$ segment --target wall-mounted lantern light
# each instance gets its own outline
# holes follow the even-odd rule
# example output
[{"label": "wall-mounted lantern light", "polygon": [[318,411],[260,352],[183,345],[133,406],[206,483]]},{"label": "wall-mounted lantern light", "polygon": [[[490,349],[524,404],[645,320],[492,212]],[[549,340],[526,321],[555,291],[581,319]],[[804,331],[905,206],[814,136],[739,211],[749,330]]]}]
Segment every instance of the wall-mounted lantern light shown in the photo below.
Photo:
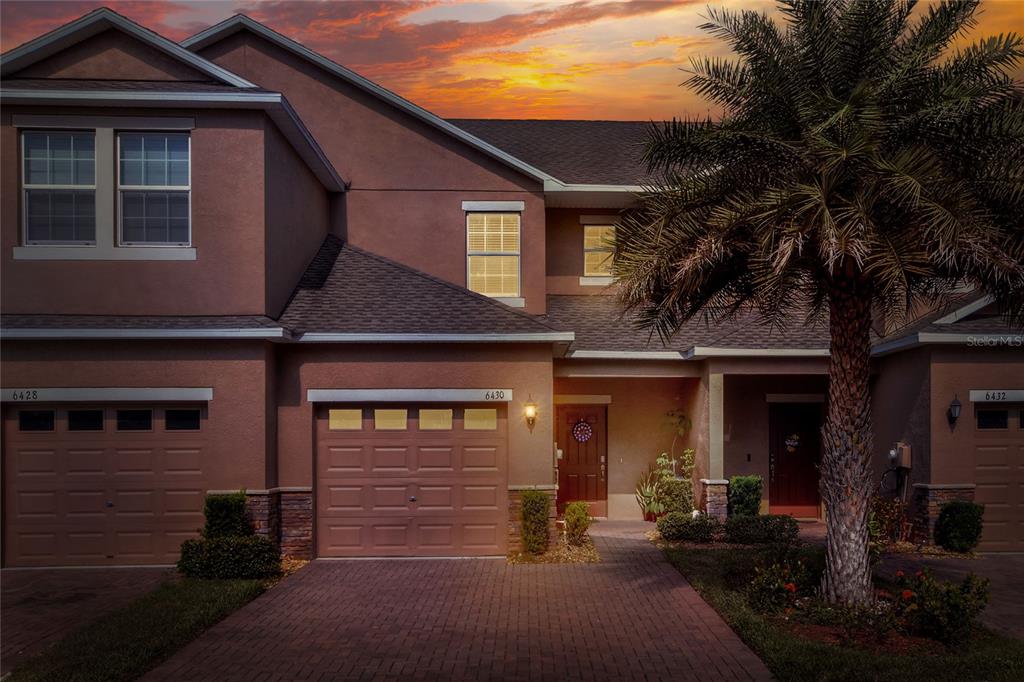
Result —
[{"label": "wall-mounted lantern light", "polygon": [[948,415],[948,419],[951,425],[956,423],[959,418],[961,413],[962,405],[957,396],[956,393],[949,406]]},{"label": "wall-mounted lantern light", "polygon": [[529,427],[532,428],[535,424],[538,413],[538,405],[532,401],[532,395],[524,405],[524,416]]}]

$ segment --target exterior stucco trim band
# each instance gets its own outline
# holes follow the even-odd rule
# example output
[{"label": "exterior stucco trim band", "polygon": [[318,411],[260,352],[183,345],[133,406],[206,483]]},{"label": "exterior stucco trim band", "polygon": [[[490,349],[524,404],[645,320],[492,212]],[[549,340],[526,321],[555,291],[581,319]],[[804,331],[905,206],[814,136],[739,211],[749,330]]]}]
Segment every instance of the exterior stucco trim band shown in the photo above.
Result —
[{"label": "exterior stucco trim band", "polygon": [[120,387],[87,388],[83,387],[67,388],[10,388],[4,387],[0,396],[3,402],[28,403],[59,402],[119,402],[123,401],[186,402],[210,402],[213,398],[213,387],[197,388],[163,387],[134,388]]},{"label": "exterior stucco trim band", "polygon": [[462,201],[462,211],[473,212],[521,212],[525,210],[525,201]]},{"label": "exterior stucco trim band", "polygon": [[515,485],[508,485],[507,488],[510,491],[537,490],[554,491],[558,489],[558,484],[543,484],[533,485],[517,484]]},{"label": "exterior stucco trim band", "polygon": [[496,343],[535,342],[572,342],[575,338],[574,332],[566,332],[503,334],[462,334],[398,333],[394,334],[380,333],[347,333],[309,332],[301,335],[297,340],[301,342],[375,343]]},{"label": "exterior stucco trim band", "polygon": [[470,389],[447,389],[307,389],[307,401],[312,402],[479,402],[510,403],[513,399],[513,390],[508,388]]},{"label": "exterior stucco trim band", "polygon": [[569,354],[569,358],[582,359],[606,359],[613,360],[617,359],[626,360],[676,360],[683,359],[682,353],[675,351],[609,351],[587,350],[576,350]]},{"label": "exterior stucco trim band", "polygon": [[912,487],[917,488],[931,490],[952,490],[975,489],[977,485],[972,483],[948,484],[915,483]]},{"label": "exterior stucco trim band", "polygon": [[10,340],[83,339],[211,339],[224,338],[265,339],[284,339],[289,337],[284,328],[236,328],[214,329],[49,329],[16,328],[0,330],[0,339]]}]

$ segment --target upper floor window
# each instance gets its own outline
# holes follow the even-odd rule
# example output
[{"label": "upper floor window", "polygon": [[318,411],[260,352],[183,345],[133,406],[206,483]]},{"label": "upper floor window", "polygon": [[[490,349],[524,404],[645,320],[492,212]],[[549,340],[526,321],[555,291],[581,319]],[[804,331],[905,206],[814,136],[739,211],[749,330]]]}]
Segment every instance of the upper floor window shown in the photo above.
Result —
[{"label": "upper floor window", "polygon": [[190,244],[190,137],[185,133],[121,133],[118,137],[119,174],[118,179],[120,230],[119,243],[125,245],[186,246]]},{"label": "upper floor window", "polygon": [[614,225],[585,224],[583,228],[584,234],[584,277],[607,277],[612,275],[612,269],[615,229]]},{"label": "upper floor window", "polygon": [[482,212],[468,212],[467,217],[467,276],[468,288],[475,292],[492,297],[511,298],[520,297],[520,213]]},{"label": "upper floor window", "polygon": [[96,243],[96,175],[95,134],[90,132],[27,131],[22,135],[24,243],[31,245],[88,245]]}]

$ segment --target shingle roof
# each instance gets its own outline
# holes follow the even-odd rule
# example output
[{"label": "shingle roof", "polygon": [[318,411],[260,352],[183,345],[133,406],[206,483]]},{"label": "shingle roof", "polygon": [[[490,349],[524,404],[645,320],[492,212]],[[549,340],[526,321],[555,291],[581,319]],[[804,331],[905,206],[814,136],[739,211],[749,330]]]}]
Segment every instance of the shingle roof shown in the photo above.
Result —
[{"label": "shingle roof", "polygon": [[501,303],[408,267],[344,244],[337,237],[329,236],[305,272],[280,319],[281,323],[296,333],[423,334],[526,334],[551,333],[559,330],[536,317],[513,309]]},{"label": "shingle roof", "polygon": [[[232,85],[210,81],[127,80],[83,79],[57,79],[23,78],[12,77],[3,79],[3,89],[30,90],[106,91],[128,91],[191,92],[240,92],[239,88]],[[261,88],[244,88],[244,93],[270,92]]]},{"label": "shingle roof", "polygon": [[635,121],[534,120],[450,119],[452,124],[566,183],[583,184],[639,185],[647,175],[641,158],[648,123]]},{"label": "shingle roof", "polygon": [[794,323],[784,329],[774,328],[760,321],[755,313],[745,313],[728,322],[710,324],[698,318],[686,322],[666,344],[656,334],[638,327],[635,315],[623,312],[621,305],[615,296],[606,295],[573,296],[565,295],[552,295],[547,298],[547,313],[545,317],[551,324],[574,331],[576,338],[571,349],[576,350],[653,352],[670,350],[684,353],[696,346],[738,349],[784,348],[819,349],[828,348],[827,327],[823,325]]}]

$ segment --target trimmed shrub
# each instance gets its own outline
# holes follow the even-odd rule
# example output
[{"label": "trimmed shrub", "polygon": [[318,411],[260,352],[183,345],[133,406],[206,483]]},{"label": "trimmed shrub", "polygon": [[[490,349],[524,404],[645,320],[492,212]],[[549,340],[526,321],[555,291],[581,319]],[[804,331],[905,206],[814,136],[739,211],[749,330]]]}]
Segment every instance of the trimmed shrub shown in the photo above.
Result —
[{"label": "trimmed shrub", "polygon": [[728,489],[728,516],[758,516],[762,497],[763,482],[761,477],[756,475],[734,476],[730,479]]},{"label": "trimmed shrub", "polygon": [[589,526],[591,521],[589,514],[588,506],[586,502],[579,501],[566,504],[564,516],[566,539],[569,545],[578,546],[586,544]]},{"label": "trimmed shrub", "polygon": [[250,536],[254,534],[254,530],[246,517],[245,512],[246,495],[244,491],[240,491],[233,493],[207,495],[205,499],[204,515],[206,520],[202,533],[203,537],[208,539],[228,537]]},{"label": "trimmed shrub", "polygon": [[244,536],[205,538],[185,540],[181,547],[181,556],[177,565],[179,571],[189,577],[212,579],[257,579],[271,577],[280,573],[280,554],[269,539],[254,535]]},{"label": "trimmed shrub", "polygon": [[524,490],[521,495],[521,530],[522,546],[525,551],[532,554],[542,554],[548,549],[549,533],[548,522],[551,501],[549,495],[543,491],[533,490]]},{"label": "trimmed shrub", "polygon": [[714,518],[701,514],[694,518],[690,513],[674,512],[664,516],[657,521],[657,529],[665,541],[676,542],[683,541],[701,543],[708,543],[713,541],[719,529],[719,524]]},{"label": "trimmed shrub", "polygon": [[730,516],[725,523],[725,541],[734,544],[771,544],[788,545],[793,543],[797,540],[799,533],[799,527],[797,521],[788,515],[765,515],[763,516]]},{"label": "trimmed shrub", "polygon": [[907,616],[913,630],[918,633],[938,640],[951,647],[961,645],[967,641],[976,622],[989,600],[988,580],[969,573],[961,583],[936,581],[927,570],[922,570],[912,579],[898,582],[903,587],[899,607]]},{"label": "trimmed shrub", "polygon": [[937,544],[950,551],[963,552],[970,552],[978,545],[982,533],[983,523],[984,506],[973,502],[965,501],[952,501],[942,506],[935,528],[935,539]]},{"label": "trimmed shrub", "polygon": [[693,511],[693,498],[692,481],[681,479],[673,478],[661,481],[659,490],[663,499],[664,511],[668,513],[677,512],[689,513]]}]

